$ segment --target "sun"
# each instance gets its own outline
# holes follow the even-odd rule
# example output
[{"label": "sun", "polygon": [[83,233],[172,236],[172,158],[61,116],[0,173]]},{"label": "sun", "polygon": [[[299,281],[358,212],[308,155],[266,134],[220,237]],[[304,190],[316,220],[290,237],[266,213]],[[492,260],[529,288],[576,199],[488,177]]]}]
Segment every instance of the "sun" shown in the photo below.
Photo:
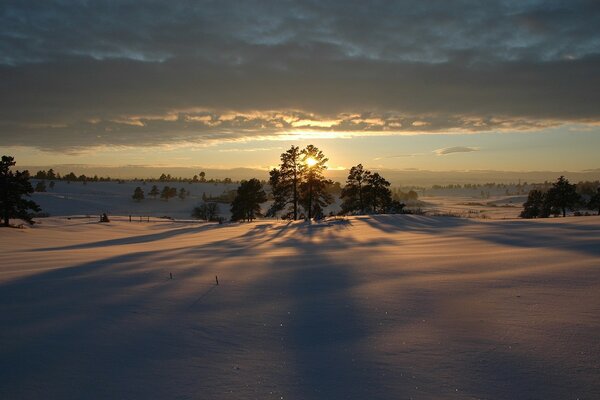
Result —
[{"label": "sun", "polygon": [[311,157],[309,157],[304,160],[305,164],[309,167],[312,167],[318,163],[318,162],[315,158]]}]

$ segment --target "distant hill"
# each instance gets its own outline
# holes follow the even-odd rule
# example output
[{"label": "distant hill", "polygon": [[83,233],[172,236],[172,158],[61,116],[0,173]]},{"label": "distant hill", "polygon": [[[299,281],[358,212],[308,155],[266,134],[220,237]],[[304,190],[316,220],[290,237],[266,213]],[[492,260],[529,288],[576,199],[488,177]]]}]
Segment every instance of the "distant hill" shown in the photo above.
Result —
[{"label": "distant hill", "polygon": [[[487,170],[453,171],[405,170],[371,168],[372,171],[378,171],[394,185],[414,186],[423,186],[472,183],[485,183],[489,182],[504,183],[530,182],[536,183],[555,180],[558,176],[563,175],[573,182],[588,180],[600,180],[600,169],[581,171],[503,171]],[[134,165],[116,166],[102,166],[75,164],[64,164],[60,165],[36,166],[19,166],[19,169],[28,169],[33,173],[41,169],[46,170],[51,168],[62,174],[73,172],[77,175],[84,174],[88,176],[109,176],[113,178],[157,178],[163,173],[178,177],[190,178],[201,171],[206,172],[206,179],[218,179],[229,178],[236,180],[255,178],[268,180],[269,175],[267,170],[244,168],[220,169],[196,167],[170,167]],[[347,176],[347,170],[331,170],[326,173],[333,180],[344,182]]]}]

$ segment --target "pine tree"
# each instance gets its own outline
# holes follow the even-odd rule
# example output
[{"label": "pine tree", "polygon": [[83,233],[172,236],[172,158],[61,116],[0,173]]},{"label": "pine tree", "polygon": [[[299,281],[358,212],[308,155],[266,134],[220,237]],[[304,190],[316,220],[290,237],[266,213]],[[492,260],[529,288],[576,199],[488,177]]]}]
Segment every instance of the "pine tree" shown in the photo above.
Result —
[{"label": "pine tree", "polygon": [[534,218],[543,217],[544,212],[544,207],[545,197],[544,193],[539,190],[531,190],[528,195],[527,201],[523,205],[523,210],[520,214],[520,218]]},{"label": "pine tree", "polygon": [[52,180],[51,182],[50,180],[49,187],[51,190],[54,189],[55,185],[55,182]]},{"label": "pine tree", "polygon": [[300,167],[300,175],[302,179],[299,187],[300,191],[300,196],[299,201],[306,212],[309,220],[315,217],[322,216],[322,209],[333,202],[333,198],[327,190],[328,186],[334,183],[330,180],[326,179],[322,174],[327,168],[325,164],[328,160],[323,153],[316,146],[309,145],[301,151],[302,157]]},{"label": "pine tree", "polygon": [[260,204],[266,201],[267,197],[262,185],[258,179],[253,178],[247,181],[242,181],[239,187],[238,187],[236,196],[231,205],[231,221],[242,221],[244,220],[251,221],[258,216],[262,216]]},{"label": "pine tree", "polygon": [[386,180],[378,173],[373,173],[367,177],[367,185],[365,189],[368,201],[374,213],[385,213],[386,209],[391,203],[392,200],[391,195],[391,190],[389,189],[390,183]]},{"label": "pine tree", "polygon": [[365,191],[365,187],[370,176],[371,172],[363,168],[362,164],[359,164],[351,168],[345,185],[341,192],[341,197],[343,201],[341,207],[343,212],[346,213],[357,211],[363,214],[365,213],[366,204],[365,199],[366,195]]},{"label": "pine tree", "polygon": [[145,198],[144,196],[144,192],[140,186],[136,187],[132,196],[132,197],[134,201],[139,202]]},{"label": "pine tree", "polygon": [[565,218],[567,209],[573,210],[577,206],[581,199],[580,195],[576,191],[576,184],[570,184],[568,180],[564,176],[560,176],[548,191],[546,194],[549,204],[553,207],[557,207]]},{"label": "pine tree", "polygon": [[279,170],[276,168],[270,171],[270,176],[269,183],[271,188],[274,201],[267,214],[273,216],[279,211],[284,210],[288,205],[295,221],[298,217],[299,193],[299,186],[301,182],[301,154],[298,146],[292,146],[289,150],[282,154],[280,158],[281,162]]},{"label": "pine tree", "polygon": [[185,189],[181,187],[178,193],[178,197],[180,200],[184,200],[186,197],[187,193]]},{"label": "pine tree", "polygon": [[43,181],[38,181],[35,187],[35,192],[46,192],[46,186],[45,181],[41,180]]},{"label": "pine tree", "polygon": [[29,175],[28,171],[18,171],[13,172],[10,168],[15,165],[14,158],[9,156],[2,156],[0,164],[0,211],[5,226],[9,226],[9,218],[19,218],[31,224],[33,223],[31,214],[27,210],[39,212],[40,208],[34,201],[23,198],[25,196],[30,196],[34,191],[29,179]]},{"label": "pine tree", "polygon": [[153,185],[149,193],[148,193],[151,197],[156,198],[160,193],[160,192],[157,186],[155,185]]}]

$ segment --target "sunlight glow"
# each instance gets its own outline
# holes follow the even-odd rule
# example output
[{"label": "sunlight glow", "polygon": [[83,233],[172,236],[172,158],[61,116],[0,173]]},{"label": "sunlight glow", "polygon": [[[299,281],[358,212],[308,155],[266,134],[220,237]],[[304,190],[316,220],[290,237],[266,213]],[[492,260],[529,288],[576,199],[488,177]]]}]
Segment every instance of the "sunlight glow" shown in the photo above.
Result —
[{"label": "sunlight glow", "polygon": [[311,157],[309,157],[304,160],[305,164],[309,167],[312,167],[318,163],[318,162],[315,158]]}]

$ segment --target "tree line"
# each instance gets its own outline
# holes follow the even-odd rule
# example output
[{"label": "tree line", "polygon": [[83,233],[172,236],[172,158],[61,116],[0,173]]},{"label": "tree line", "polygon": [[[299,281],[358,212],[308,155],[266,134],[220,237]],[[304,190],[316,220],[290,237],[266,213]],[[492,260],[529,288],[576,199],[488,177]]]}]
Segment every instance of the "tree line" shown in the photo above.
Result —
[{"label": "tree line", "polygon": [[552,216],[566,216],[567,211],[574,211],[583,208],[587,208],[591,210],[597,210],[600,216],[600,187],[596,187],[595,193],[586,186],[585,195],[580,194],[578,190],[578,185],[570,183],[564,176],[560,176],[547,190],[539,189],[534,189],[529,192],[527,200],[523,205],[523,210],[520,215],[521,218],[546,218]]}]

